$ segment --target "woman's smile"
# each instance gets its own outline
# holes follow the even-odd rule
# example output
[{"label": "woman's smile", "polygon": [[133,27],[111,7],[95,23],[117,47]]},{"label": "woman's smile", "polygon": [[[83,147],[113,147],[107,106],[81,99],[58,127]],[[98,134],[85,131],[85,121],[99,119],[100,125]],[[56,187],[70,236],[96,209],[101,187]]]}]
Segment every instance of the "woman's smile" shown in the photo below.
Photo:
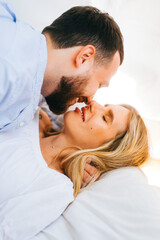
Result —
[{"label": "woman's smile", "polygon": [[82,107],[81,110],[77,107],[76,106],[75,112],[77,112],[81,117],[84,122],[86,118],[86,110],[88,109],[88,105],[87,107]]},{"label": "woman's smile", "polygon": [[65,134],[67,131],[67,136],[69,136],[76,145],[85,148],[92,148],[97,147],[112,139],[116,136],[126,131],[128,125],[129,115],[129,110],[119,105],[110,105],[103,106],[99,104],[92,100],[91,104],[81,108],[76,107],[74,111],[67,112],[64,116],[64,128]]}]

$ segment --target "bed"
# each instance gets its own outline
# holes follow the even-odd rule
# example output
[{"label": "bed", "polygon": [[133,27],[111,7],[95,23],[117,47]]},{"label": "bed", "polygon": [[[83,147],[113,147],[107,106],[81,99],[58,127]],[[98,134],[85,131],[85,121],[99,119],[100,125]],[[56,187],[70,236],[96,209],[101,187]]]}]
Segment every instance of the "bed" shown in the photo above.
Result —
[{"label": "bed", "polygon": [[157,187],[149,185],[145,176],[140,169],[133,167],[128,167],[114,170],[103,175],[100,180],[89,186],[79,194],[75,201],[70,205],[60,217],[31,240],[106,240],[104,239],[113,240],[156,240],[160,240],[160,189]]}]

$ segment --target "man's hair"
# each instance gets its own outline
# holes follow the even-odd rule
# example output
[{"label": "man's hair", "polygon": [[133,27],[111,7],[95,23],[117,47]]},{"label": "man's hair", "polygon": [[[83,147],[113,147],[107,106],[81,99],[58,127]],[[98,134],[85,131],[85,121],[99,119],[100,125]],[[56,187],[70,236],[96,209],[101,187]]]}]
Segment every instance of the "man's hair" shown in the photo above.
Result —
[{"label": "man's hair", "polygon": [[94,7],[88,6],[78,6],[72,8],[65,12],[50,25],[43,29],[42,34],[47,33],[57,48],[67,48],[77,46],[85,46],[89,44],[93,45],[96,49],[96,53],[95,57],[101,61],[108,59],[108,60],[112,59],[114,53],[118,50],[120,57],[120,64],[122,64],[124,56],[123,39],[121,32],[119,27],[112,17],[107,13],[103,13],[98,9]]}]

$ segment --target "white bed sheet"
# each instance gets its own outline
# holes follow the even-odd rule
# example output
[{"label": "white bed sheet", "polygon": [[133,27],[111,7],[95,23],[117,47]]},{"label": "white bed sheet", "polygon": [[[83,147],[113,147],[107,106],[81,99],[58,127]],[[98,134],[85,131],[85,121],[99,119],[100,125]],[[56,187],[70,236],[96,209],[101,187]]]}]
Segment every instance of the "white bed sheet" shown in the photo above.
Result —
[{"label": "white bed sheet", "polygon": [[112,171],[104,175],[101,179],[85,189],[84,191],[80,193],[76,199],[68,208],[60,218],[35,237],[32,239],[37,240],[107,240],[160,240],[160,189],[154,186],[148,185],[147,179],[138,168],[128,167]]}]

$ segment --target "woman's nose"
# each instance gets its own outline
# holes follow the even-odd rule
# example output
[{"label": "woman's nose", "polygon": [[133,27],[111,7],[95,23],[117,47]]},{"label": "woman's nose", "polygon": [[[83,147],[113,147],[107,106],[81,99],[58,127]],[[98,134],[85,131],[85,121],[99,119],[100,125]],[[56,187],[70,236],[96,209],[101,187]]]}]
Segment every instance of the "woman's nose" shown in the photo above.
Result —
[{"label": "woman's nose", "polygon": [[96,112],[103,111],[104,111],[104,109],[105,107],[93,100],[92,100],[90,104],[90,112],[93,113],[96,111]]},{"label": "woman's nose", "polygon": [[96,108],[97,104],[93,99],[90,104],[90,109],[91,113],[95,113],[94,112]]},{"label": "woman's nose", "polygon": [[87,104],[90,104],[91,103],[94,96],[95,95],[88,97],[87,100]]}]

